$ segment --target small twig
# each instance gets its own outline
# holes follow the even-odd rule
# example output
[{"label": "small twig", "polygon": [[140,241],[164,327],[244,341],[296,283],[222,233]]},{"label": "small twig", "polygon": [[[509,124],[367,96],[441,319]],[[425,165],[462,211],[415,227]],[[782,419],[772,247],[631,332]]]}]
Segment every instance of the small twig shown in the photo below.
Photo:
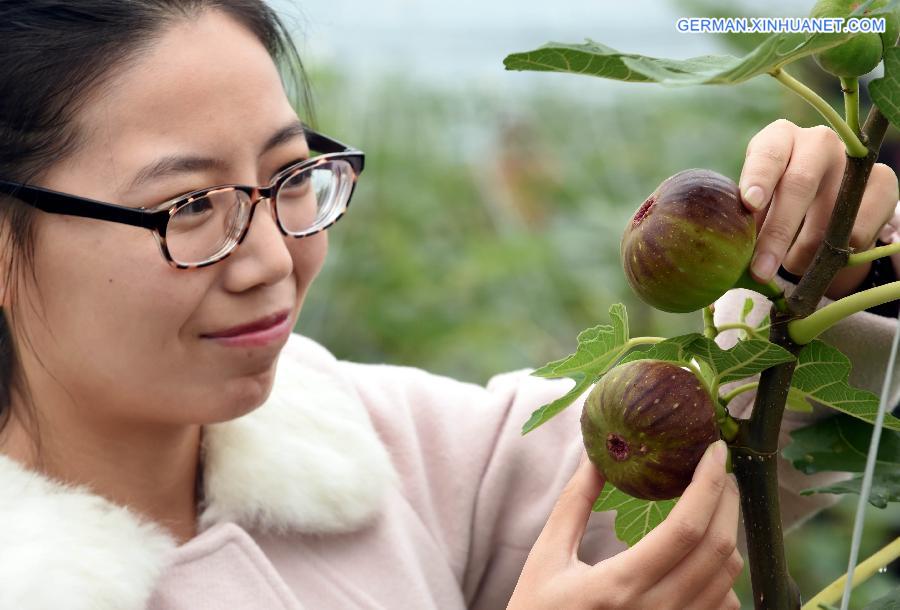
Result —
[{"label": "small twig", "polygon": [[750,391],[758,387],[758,382],[751,382],[737,387],[722,396],[721,400],[727,405],[737,396],[748,391]]},{"label": "small twig", "polygon": [[785,72],[782,67],[768,73],[789,89],[796,93],[810,104],[824,117],[845,143],[848,156],[862,158],[866,157],[869,151],[854,131],[835,109],[810,88]]},{"label": "small twig", "polygon": [[[851,584],[854,588],[867,580],[873,575],[900,556],[900,536],[856,566]],[[847,574],[845,574],[833,582],[802,606],[802,610],[818,610],[821,604],[831,605],[840,600],[842,592],[845,586]]]},{"label": "small twig", "polygon": [[860,136],[859,117],[859,81],[857,77],[847,78],[840,79],[845,105],[845,121],[856,135]]},{"label": "small twig", "polygon": [[899,242],[873,248],[863,251],[850,254],[847,261],[846,266],[851,267],[871,262],[877,259],[889,256],[900,252],[900,242]]}]

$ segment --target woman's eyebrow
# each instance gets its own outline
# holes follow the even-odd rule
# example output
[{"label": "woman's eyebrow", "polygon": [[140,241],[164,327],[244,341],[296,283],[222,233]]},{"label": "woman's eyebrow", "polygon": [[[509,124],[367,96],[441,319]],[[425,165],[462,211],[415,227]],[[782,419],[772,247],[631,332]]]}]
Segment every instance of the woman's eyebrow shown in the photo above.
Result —
[{"label": "woman's eyebrow", "polygon": [[[147,165],[138,172],[127,188],[127,193],[152,180],[162,177],[184,173],[214,170],[225,170],[228,165],[223,159],[212,157],[202,157],[190,155],[167,155]],[[260,156],[274,148],[304,134],[303,124],[299,120],[295,120],[274,133],[265,143],[260,152]]]}]

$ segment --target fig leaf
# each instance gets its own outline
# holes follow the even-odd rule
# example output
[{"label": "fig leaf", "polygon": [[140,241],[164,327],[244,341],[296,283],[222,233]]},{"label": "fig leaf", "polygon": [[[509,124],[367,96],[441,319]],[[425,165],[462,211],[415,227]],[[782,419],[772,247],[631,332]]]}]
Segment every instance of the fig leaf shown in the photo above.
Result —
[{"label": "fig leaf", "polygon": [[[790,431],[791,442],[782,451],[783,457],[791,462],[796,469],[806,474],[812,474],[825,471],[856,472],[860,473],[864,471],[873,425],[844,414],[839,414],[820,420],[812,425]],[[876,469],[900,469],[900,432],[883,428],[876,463]]]},{"label": "fig leaf", "polygon": [[634,498],[626,494],[607,482],[592,508],[593,512],[616,511],[615,525],[614,527],[617,538],[630,546],[636,543],[666,518],[678,499],[659,501],[651,501]]},{"label": "fig leaf", "polygon": [[624,304],[618,303],[611,305],[608,312],[613,325],[600,325],[581,331],[577,337],[578,346],[575,353],[562,359],[551,362],[533,371],[531,375],[548,378],[570,377],[574,379],[576,375],[586,374],[595,378],[607,369],[629,338],[627,313]]},{"label": "fig leaf", "polygon": [[[791,387],[805,398],[812,400],[867,422],[874,422],[879,404],[879,398],[873,393],[852,387],[847,383],[851,369],[851,364],[848,358],[837,349],[820,340],[814,340],[800,352]],[[900,431],[900,419],[890,414],[885,414],[884,428]]]},{"label": "fig leaf", "polygon": [[[886,508],[888,503],[895,502],[900,502],[900,464],[896,464],[892,469],[875,469],[868,502],[874,506],[881,509]],[[857,474],[848,480],[830,485],[807,489],[800,492],[801,495],[811,495],[817,493],[840,494],[861,494],[863,474]]]},{"label": "fig leaf", "polygon": [[698,358],[706,361],[714,371],[719,385],[749,377],[775,365],[790,361],[794,359],[793,355],[783,348],[763,339],[756,339],[740,341],[733,347],[727,350],[723,350],[712,340],[701,335],[690,345],[689,350]]},{"label": "fig leaf", "polygon": [[[853,472],[858,474],[851,479],[802,491],[803,496],[818,493],[842,494],[849,493],[860,494],[862,477],[873,429],[872,425],[847,415],[840,414],[820,421],[791,433],[792,441],[781,454],[793,463],[794,467],[808,475],[824,471]],[[878,508],[884,508],[888,502],[900,502],[900,432],[892,430],[883,430],[876,462],[875,476],[869,502]]]},{"label": "fig leaf", "polygon": [[687,364],[695,359],[702,376],[710,387],[749,377],[775,365],[795,359],[788,351],[764,339],[756,339],[740,341],[730,349],[724,351],[712,340],[698,333],[691,333],[669,339],[651,346],[637,348],[624,357],[620,363],[643,359],[657,359]]},{"label": "fig leaf", "polygon": [[868,87],[872,100],[889,122],[896,127],[900,128],[900,47],[891,47],[884,52],[884,77],[871,82]]},{"label": "fig leaf", "polygon": [[741,323],[746,323],[747,316],[751,313],[755,305],[754,299],[750,298],[746,298],[743,305],[740,320]]},{"label": "fig leaf", "polygon": [[804,394],[795,388],[791,387],[789,390],[786,403],[786,408],[796,412],[804,412],[808,413],[813,411],[813,407],[806,399]]},{"label": "fig leaf", "polygon": [[[653,82],[668,86],[708,84],[736,84],[767,73],[796,60],[838,45],[853,37],[856,33],[777,33],[766,37],[757,47],[741,58],[729,55],[701,56],[681,60],[651,57],[632,53],[623,53],[587,38],[584,44],[551,42],[531,51],[510,54],[503,60],[507,70],[549,71],[582,74],[630,82]],[[891,6],[866,11],[870,3],[864,3],[849,16],[887,17],[892,10]]]},{"label": "fig leaf", "polygon": [[667,339],[654,345],[637,347],[622,359],[618,364],[623,364],[637,360],[652,359],[678,363],[686,365],[692,360],[688,349],[701,335],[696,332]]},{"label": "fig leaf", "polygon": [[569,406],[582,394],[624,354],[629,336],[627,313],[624,304],[618,303],[611,305],[608,312],[613,325],[599,325],[582,331],[577,337],[578,345],[575,353],[565,358],[551,362],[533,371],[532,375],[545,378],[555,378],[570,377],[577,384],[563,396],[535,410],[522,428],[523,435],[538,427]]},{"label": "fig leaf", "polygon": [[864,606],[862,610],[896,610],[900,605],[900,586],[884,596],[877,599]]}]

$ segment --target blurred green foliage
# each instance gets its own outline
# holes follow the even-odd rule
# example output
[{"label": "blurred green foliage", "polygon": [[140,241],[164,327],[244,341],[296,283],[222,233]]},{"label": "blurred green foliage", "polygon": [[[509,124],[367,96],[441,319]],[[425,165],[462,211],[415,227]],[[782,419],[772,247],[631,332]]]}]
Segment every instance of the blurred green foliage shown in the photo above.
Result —
[{"label": "blurred green foliage", "polygon": [[[321,65],[312,71],[319,130],[367,152],[366,167],[348,213],[329,233],[330,251],[326,265],[308,296],[296,331],[318,340],[342,359],[412,365],[481,384],[497,372],[540,365],[573,352],[578,331],[604,321],[610,303],[625,302],[634,335],[674,335],[703,328],[699,315],[668,315],[643,305],[631,294],[619,265],[619,240],[627,219],[663,179],[687,167],[705,167],[738,179],[748,139],[770,122],[783,116],[805,127],[822,122],[804,103],[781,89],[774,80],[756,79],[741,86],[676,89],[612,83],[603,99],[554,90],[556,79],[579,77],[547,74],[546,85],[523,94],[422,84],[399,74],[384,74],[379,85],[362,90],[338,71]],[[787,538],[790,570],[805,595],[812,595],[845,571],[855,500],[851,495],[803,526]],[[873,552],[891,538],[891,514],[870,507],[862,558]],[[850,607],[859,607],[900,584],[895,575],[885,573],[863,586]],[[802,62],[794,71],[840,107],[839,86]],[[753,608],[747,567],[736,588],[746,608]]]},{"label": "blurred green foliage", "polygon": [[627,304],[634,334],[674,334],[700,328],[700,317],[660,313],[635,300],[619,265],[619,243],[625,222],[663,179],[688,167],[707,167],[738,179],[747,140],[759,129],[782,114],[782,97],[774,82],[758,82],[737,87],[643,92],[603,101],[554,94],[552,76],[548,74],[548,87],[514,99],[473,89],[448,91],[409,82],[399,75],[384,78],[380,87],[361,95],[338,75],[313,73],[320,129],[367,152],[367,164],[348,214],[330,231],[331,249],[326,266],[308,298],[297,330],[322,342],[342,358],[409,364],[480,383],[498,371],[539,365],[572,352],[578,331],[602,321],[611,302]]}]

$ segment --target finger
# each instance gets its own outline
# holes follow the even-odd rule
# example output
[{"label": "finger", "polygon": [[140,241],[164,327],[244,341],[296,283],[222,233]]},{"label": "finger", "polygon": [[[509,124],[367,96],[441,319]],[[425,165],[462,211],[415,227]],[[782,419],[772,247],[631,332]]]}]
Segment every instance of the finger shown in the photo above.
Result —
[{"label": "finger", "polygon": [[826,170],[825,175],[801,225],[800,231],[781,264],[794,275],[802,275],[812,261],[823,240],[828,226],[843,177],[846,161],[845,147],[836,135],[827,148],[827,153],[830,157],[830,168]]},{"label": "finger", "polygon": [[[856,251],[868,250],[875,246],[875,242],[893,217],[898,195],[896,175],[890,167],[882,164],[875,164],[870,175],[850,237],[850,246]],[[842,269],[834,278],[825,295],[831,298],[839,298],[854,291],[870,273],[871,262]]]},{"label": "finger", "polygon": [[659,581],[701,542],[717,507],[726,483],[725,462],[726,448],[722,440],[710,445],[697,467],[692,481],[665,520],[630,549],[622,554],[622,559],[630,564],[637,584],[648,589]]},{"label": "finger", "polygon": [[877,163],[873,165],[851,234],[850,245],[856,250],[868,249],[872,247],[879,234],[888,222],[893,218],[898,199],[898,182],[896,174],[888,165]]},{"label": "finger", "polygon": [[783,173],[791,157],[794,141],[794,134],[800,128],[785,119],[780,119],[767,126],[753,137],[748,144],[739,182],[739,186],[743,203],[749,210],[754,211],[758,227],[761,223],[765,207],[772,197],[777,183]]},{"label": "finger", "polygon": [[716,607],[716,610],[740,610],[742,606],[740,601],[734,590],[730,590],[728,594],[719,606]]},{"label": "finger", "polygon": [[726,477],[726,486],[721,496],[715,513],[701,543],[676,567],[659,582],[659,591],[662,600],[679,599],[686,606],[712,586],[711,577],[718,588],[709,593],[717,604],[727,594],[742,566],[742,560],[736,552],[739,511],[739,496],[737,486],[732,477]]},{"label": "finger", "polygon": [[759,234],[750,272],[759,281],[766,282],[770,280],[783,260],[830,166],[830,155],[821,153],[831,140],[830,129],[824,127],[805,130],[803,136],[795,138],[791,158],[775,189],[774,195]]},{"label": "finger", "polygon": [[555,560],[566,562],[576,555],[594,504],[605,483],[605,479],[596,467],[583,454],[582,460],[561,493],[549,516],[543,529],[533,547],[535,553],[539,553],[547,560]]},{"label": "finger", "polygon": [[[730,588],[742,565],[742,560],[736,550],[739,509],[739,498],[736,484],[731,477],[727,477],[727,483],[714,515],[701,543],[672,570],[660,580],[654,594],[661,604],[675,600],[680,607],[716,608]],[[703,600],[702,604],[696,606],[697,600]]]}]

